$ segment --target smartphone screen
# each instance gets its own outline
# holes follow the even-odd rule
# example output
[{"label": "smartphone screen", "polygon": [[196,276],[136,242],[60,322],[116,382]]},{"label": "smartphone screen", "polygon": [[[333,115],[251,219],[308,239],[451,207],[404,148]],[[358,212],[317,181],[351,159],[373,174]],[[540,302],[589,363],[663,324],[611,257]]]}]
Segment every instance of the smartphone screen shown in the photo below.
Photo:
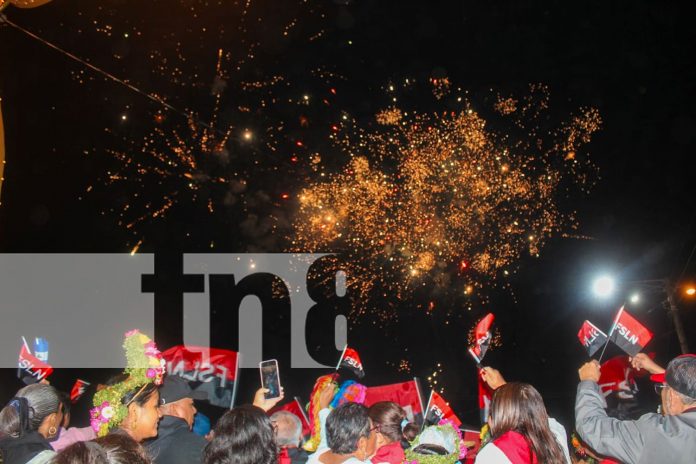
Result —
[{"label": "smartphone screen", "polygon": [[280,384],[277,360],[273,359],[272,360],[262,361],[260,364],[260,371],[262,387],[267,389],[270,391],[263,393],[266,399],[276,398],[280,396]]}]

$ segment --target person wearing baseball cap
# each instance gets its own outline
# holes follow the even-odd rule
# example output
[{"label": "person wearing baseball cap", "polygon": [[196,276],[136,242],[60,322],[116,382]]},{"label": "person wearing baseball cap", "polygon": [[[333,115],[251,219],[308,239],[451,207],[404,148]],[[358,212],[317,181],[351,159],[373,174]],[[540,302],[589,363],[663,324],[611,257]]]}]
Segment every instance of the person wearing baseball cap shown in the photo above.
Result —
[{"label": "person wearing baseball cap", "polygon": [[663,369],[642,352],[630,360],[634,368],[647,370],[651,374],[651,380],[657,383],[656,390],[660,394],[662,402],[662,413],[649,413],[642,416],[637,420],[620,420],[608,417],[605,410],[606,404],[597,383],[600,376],[600,364],[595,360],[584,364],[579,370],[580,383],[578,387],[575,409],[576,419],[576,429],[583,440],[597,452],[619,460],[626,464],[643,464],[658,462],[677,464],[696,463],[696,355],[692,354],[682,355],[675,358]]},{"label": "person wearing baseball cap", "polygon": [[194,400],[207,399],[206,392],[192,390],[187,380],[177,375],[167,375],[159,390],[160,394],[160,410],[163,416],[159,424],[158,436],[144,444],[155,464],[194,464],[201,463],[203,449],[207,444],[207,440],[191,431],[197,410],[194,404]]}]

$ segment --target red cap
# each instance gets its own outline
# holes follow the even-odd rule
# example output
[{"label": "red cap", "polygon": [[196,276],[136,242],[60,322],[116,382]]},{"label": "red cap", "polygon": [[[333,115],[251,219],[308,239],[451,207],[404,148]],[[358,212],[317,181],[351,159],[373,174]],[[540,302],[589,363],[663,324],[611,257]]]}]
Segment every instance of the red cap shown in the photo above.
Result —
[{"label": "red cap", "polygon": [[650,376],[650,380],[653,382],[658,383],[665,383],[666,370],[665,372],[658,374],[654,374]]},{"label": "red cap", "polygon": [[[666,383],[666,369],[665,372],[658,374],[654,374],[650,376],[650,380],[653,382],[658,383]],[[682,354],[673,359],[676,359],[690,357],[696,357],[696,354]]]}]

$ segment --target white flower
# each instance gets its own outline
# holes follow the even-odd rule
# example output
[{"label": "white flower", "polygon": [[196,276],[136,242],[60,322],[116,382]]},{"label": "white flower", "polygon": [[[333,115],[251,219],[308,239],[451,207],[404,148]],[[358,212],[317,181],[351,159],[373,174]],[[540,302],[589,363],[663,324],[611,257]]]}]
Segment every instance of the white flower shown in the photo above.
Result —
[{"label": "white flower", "polygon": [[101,412],[101,414],[104,418],[109,419],[111,419],[114,415],[115,412],[113,408],[114,407],[108,406],[104,408],[103,408]]}]

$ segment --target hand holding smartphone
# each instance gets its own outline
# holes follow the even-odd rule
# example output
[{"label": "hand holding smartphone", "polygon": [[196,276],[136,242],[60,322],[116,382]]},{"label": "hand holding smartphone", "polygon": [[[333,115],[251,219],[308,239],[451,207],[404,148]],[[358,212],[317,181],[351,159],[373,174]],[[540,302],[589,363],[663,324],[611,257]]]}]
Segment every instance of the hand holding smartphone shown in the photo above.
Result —
[{"label": "hand holding smartphone", "polygon": [[279,376],[278,364],[276,359],[269,360],[263,361],[259,364],[262,388],[269,390],[264,393],[264,399],[270,399],[279,398],[281,395],[281,386]]}]

